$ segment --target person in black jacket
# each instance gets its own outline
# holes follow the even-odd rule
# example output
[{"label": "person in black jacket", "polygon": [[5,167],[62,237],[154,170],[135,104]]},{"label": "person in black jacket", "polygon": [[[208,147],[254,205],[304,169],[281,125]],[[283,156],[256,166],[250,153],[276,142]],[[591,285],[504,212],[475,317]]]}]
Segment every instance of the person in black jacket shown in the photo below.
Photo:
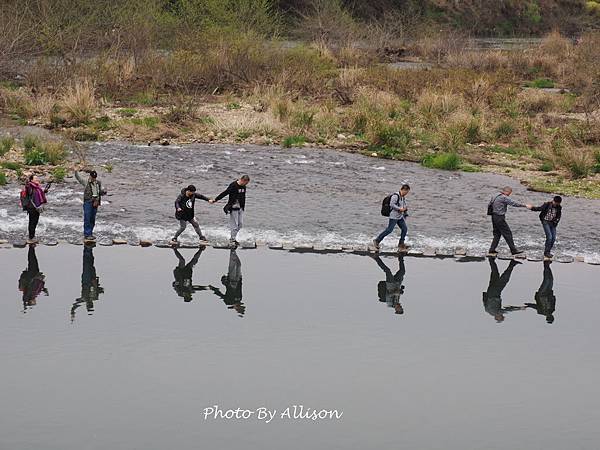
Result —
[{"label": "person in black jacket", "polygon": [[230,228],[231,230],[230,243],[232,247],[238,246],[237,235],[240,230],[243,226],[243,216],[245,208],[246,192],[246,187],[250,180],[249,175],[243,175],[241,178],[231,183],[226,190],[221,193],[213,200],[209,203],[213,203],[217,202],[226,196],[228,196],[228,201],[224,209],[225,213],[230,215]]},{"label": "person in black jacket", "polygon": [[200,241],[200,245],[206,244],[206,239],[203,234],[196,218],[194,208],[196,199],[201,199],[208,202],[210,199],[203,195],[196,192],[196,187],[193,185],[189,185],[188,187],[183,189],[175,201],[175,205],[176,211],[175,216],[179,221],[180,227],[171,241],[171,244],[176,245],[178,244],[178,238],[183,232],[186,229],[188,222],[192,225],[198,236]]},{"label": "person in black jacket", "polygon": [[562,214],[562,198],[559,196],[555,196],[552,201],[545,203],[538,207],[532,207],[531,210],[540,212],[539,216],[545,233],[546,239],[545,244],[544,257],[550,259],[552,256],[551,251],[554,245],[556,238],[556,230]]}]

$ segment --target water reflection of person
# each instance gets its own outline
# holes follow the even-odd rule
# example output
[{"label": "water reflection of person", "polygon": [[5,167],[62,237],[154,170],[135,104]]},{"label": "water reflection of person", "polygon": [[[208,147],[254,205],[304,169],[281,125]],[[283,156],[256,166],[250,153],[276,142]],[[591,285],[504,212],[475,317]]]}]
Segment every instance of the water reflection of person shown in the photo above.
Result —
[{"label": "water reflection of person", "polygon": [[193,295],[193,293],[197,291],[208,290],[208,286],[203,286],[193,285],[192,279],[193,277],[193,269],[205,248],[201,247],[194,255],[189,262],[186,264],[185,258],[182,256],[178,249],[174,249],[174,253],[178,259],[178,264],[173,271],[174,277],[173,287],[177,294],[184,299],[185,302],[191,302]]},{"label": "water reflection of person", "polygon": [[387,280],[378,282],[378,293],[379,301],[387,303],[388,306],[394,308],[396,314],[404,314],[404,309],[400,302],[400,298],[404,291],[404,286],[402,285],[405,273],[404,255],[399,256],[398,260],[399,268],[397,272],[393,274],[389,267],[384,263],[378,255],[373,256],[379,267],[384,271]]},{"label": "water reflection of person", "polygon": [[42,291],[48,296],[48,291],[45,287],[45,275],[40,272],[38,261],[35,251],[35,247],[33,245],[28,248],[28,264],[26,270],[23,271],[18,282],[19,289],[22,293],[23,309],[25,313],[27,309],[37,304],[37,298]]},{"label": "water reflection of person", "polygon": [[483,293],[483,303],[485,311],[487,312],[495,318],[496,322],[500,323],[505,320],[505,313],[517,310],[525,310],[525,306],[520,307],[514,306],[502,306],[502,300],[501,296],[502,292],[509,282],[514,267],[522,263],[515,260],[511,260],[508,266],[501,276],[500,276],[497,264],[494,258],[488,258],[489,260],[491,271],[489,285],[487,291]]},{"label": "water reflection of person", "polygon": [[99,279],[96,273],[93,251],[93,245],[85,245],[83,251],[83,263],[81,281],[81,297],[74,302],[71,309],[71,322],[74,322],[76,311],[84,302],[89,316],[94,312],[94,302],[98,300],[100,294],[104,292],[104,289],[100,286]]},{"label": "water reflection of person", "polygon": [[238,313],[239,317],[243,317],[246,308],[242,301],[242,277],[241,262],[234,248],[230,252],[228,273],[221,278],[221,282],[225,287],[225,293],[223,294],[221,290],[213,286],[210,287],[214,294],[221,298],[228,308],[234,310]]},{"label": "water reflection of person", "polygon": [[552,271],[550,266],[552,261],[544,261],[543,280],[538,290],[534,295],[535,303],[525,303],[526,306],[535,309],[538,314],[545,316],[547,324],[552,324],[554,321],[554,314],[556,306],[556,298],[554,294],[553,287],[554,280]]}]

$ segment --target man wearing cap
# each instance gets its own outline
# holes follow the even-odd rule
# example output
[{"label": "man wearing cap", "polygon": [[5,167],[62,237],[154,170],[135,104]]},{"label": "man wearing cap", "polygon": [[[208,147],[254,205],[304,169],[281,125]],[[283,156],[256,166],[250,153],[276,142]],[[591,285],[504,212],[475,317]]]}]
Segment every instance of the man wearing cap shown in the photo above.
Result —
[{"label": "man wearing cap", "polygon": [[493,228],[493,239],[489,251],[488,256],[497,256],[497,247],[502,236],[510,248],[512,255],[518,255],[523,254],[522,250],[517,249],[514,243],[512,232],[505,218],[508,206],[517,207],[526,207],[531,210],[532,205],[519,203],[511,199],[512,188],[507,186],[503,188],[501,192],[494,196],[490,201],[488,205],[488,215],[491,216]]},{"label": "man wearing cap", "polygon": [[97,172],[94,170],[84,170],[89,175],[86,181],[78,171],[75,171],[74,175],[77,180],[84,188],[83,208],[84,214],[84,240],[95,240],[93,232],[97,210],[101,203],[101,197],[106,194],[106,190],[103,189],[101,183],[97,177]]}]

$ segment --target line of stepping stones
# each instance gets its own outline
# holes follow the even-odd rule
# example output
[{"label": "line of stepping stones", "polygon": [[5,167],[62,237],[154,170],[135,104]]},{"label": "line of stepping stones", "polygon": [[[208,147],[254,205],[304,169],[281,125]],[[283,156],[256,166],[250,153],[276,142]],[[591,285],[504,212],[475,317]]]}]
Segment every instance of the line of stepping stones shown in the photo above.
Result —
[{"label": "line of stepping stones", "polygon": [[[373,249],[366,245],[340,246],[315,246],[307,244],[277,243],[272,243],[249,241],[243,241],[238,248],[245,249],[255,249],[259,247],[264,247],[274,250],[288,251],[294,253],[332,254],[343,253],[362,255],[374,254]],[[468,252],[465,248],[445,249],[427,248],[423,250],[411,250],[403,254],[410,257],[421,257],[442,259],[447,258],[455,258],[463,262],[485,260],[486,254]],[[199,248],[198,244],[187,243],[183,242],[175,247],[168,241],[133,240],[115,239],[101,239],[95,242],[85,242],[85,244],[92,244],[102,246],[120,246],[124,245],[146,247],[154,246],[160,248]],[[562,255],[554,258],[556,262],[563,263],[584,262],[591,265],[600,265],[600,259],[594,259],[577,256]],[[516,259],[538,262],[545,260],[541,255],[520,255],[516,256],[499,254],[498,259],[505,260]],[[9,241],[0,239],[0,248],[23,248],[28,245],[26,241],[22,240]],[[232,249],[228,243],[213,243],[206,245],[216,249]],[[39,245],[52,246],[59,246],[59,241],[50,239],[40,241]],[[383,250],[377,253],[382,256],[398,256],[399,252]],[[84,245],[83,240],[73,239],[66,242],[73,245]]]}]

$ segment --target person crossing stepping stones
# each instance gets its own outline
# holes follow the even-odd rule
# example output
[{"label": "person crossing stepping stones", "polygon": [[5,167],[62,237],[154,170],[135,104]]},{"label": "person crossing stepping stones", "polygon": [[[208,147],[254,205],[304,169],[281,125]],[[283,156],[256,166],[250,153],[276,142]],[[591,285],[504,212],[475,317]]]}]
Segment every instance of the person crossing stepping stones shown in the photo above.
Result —
[{"label": "person crossing stepping stones", "polygon": [[396,226],[400,227],[401,233],[398,245],[398,251],[404,253],[408,251],[409,247],[405,244],[405,240],[408,229],[406,222],[408,215],[408,206],[406,198],[410,192],[410,187],[408,183],[404,181],[401,185],[399,192],[391,194],[384,199],[381,211],[382,215],[389,218],[387,228],[380,233],[373,241],[374,251],[379,251],[381,242],[387,235],[391,234]]},{"label": "person crossing stepping stones", "polygon": [[175,217],[179,222],[180,226],[171,241],[171,245],[178,246],[178,238],[185,230],[189,222],[191,224],[198,236],[200,245],[203,246],[207,245],[208,243],[200,228],[198,221],[195,216],[195,200],[200,199],[208,202],[211,199],[197,192],[195,185],[190,185],[185,188],[183,188],[175,201]]}]

